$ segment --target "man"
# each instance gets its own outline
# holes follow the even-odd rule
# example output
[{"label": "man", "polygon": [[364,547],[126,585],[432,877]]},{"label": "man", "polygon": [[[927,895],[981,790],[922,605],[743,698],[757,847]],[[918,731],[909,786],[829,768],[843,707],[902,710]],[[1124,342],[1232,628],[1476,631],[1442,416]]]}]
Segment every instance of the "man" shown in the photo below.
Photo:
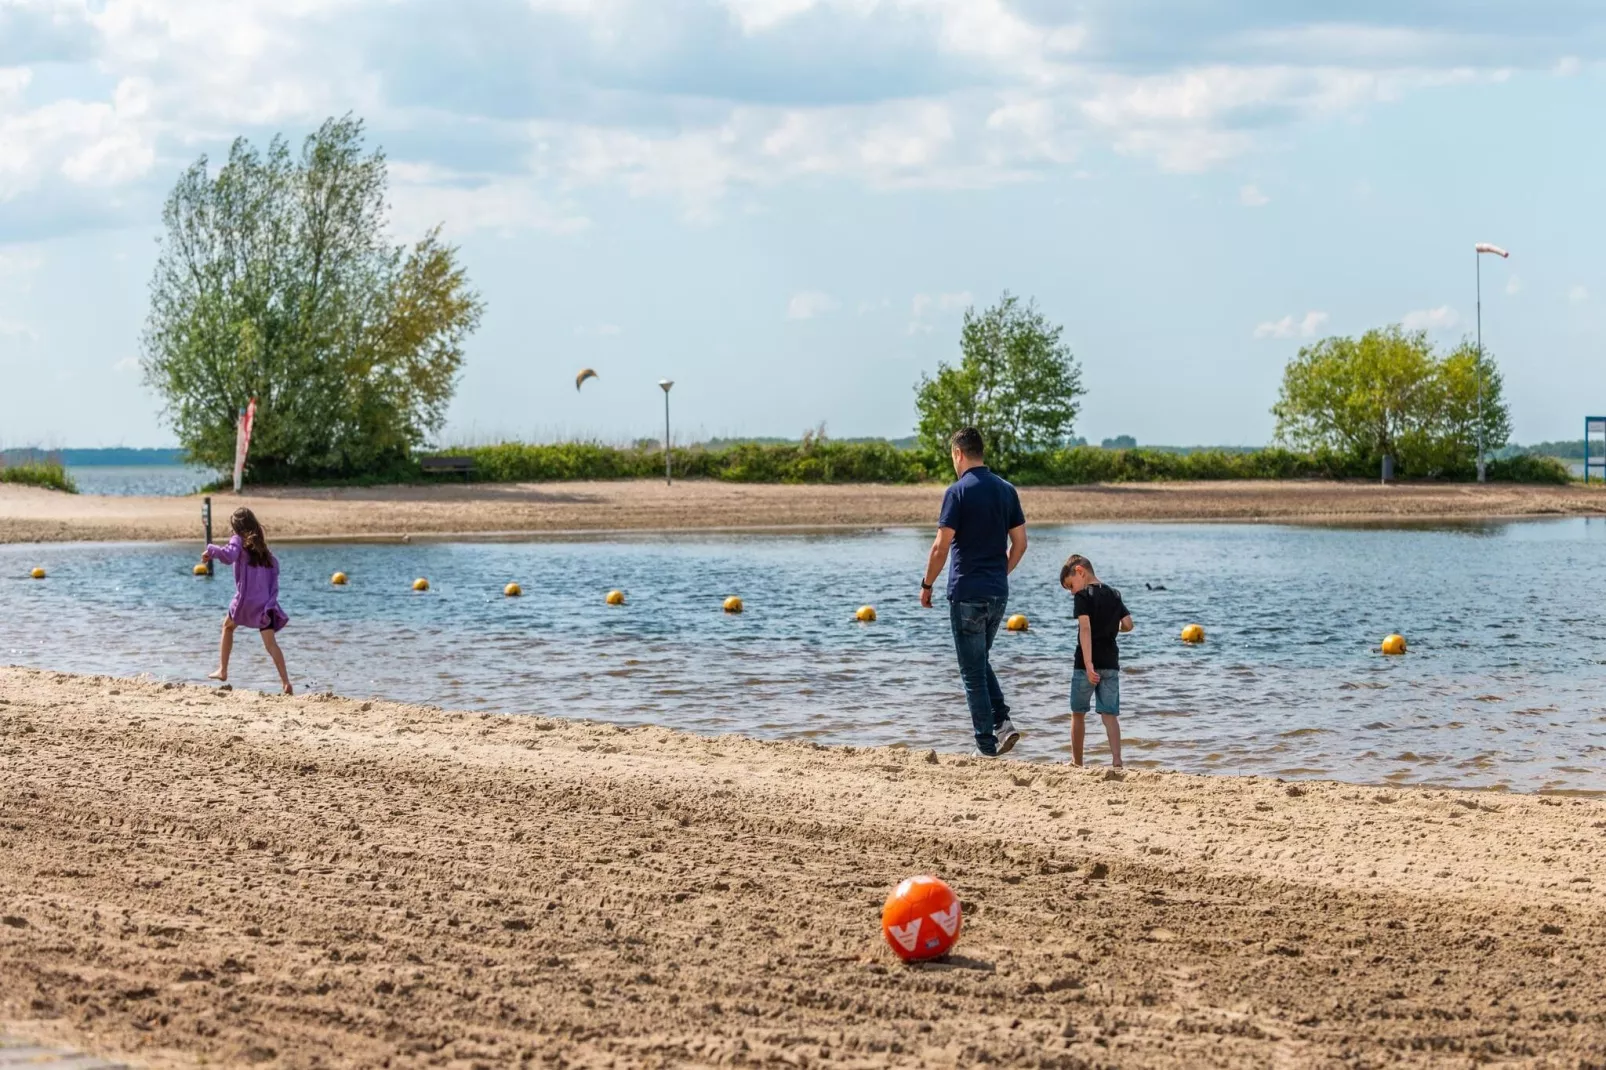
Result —
[{"label": "man", "polygon": [[931,608],[933,584],[947,562],[951,628],[978,751],[991,758],[1008,752],[1021,737],[1009,718],[1009,710],[989,660],[989,652],[1006,611],[1009,575],[1020,562],[1027,548],[1025,520],[1015,487],[991,472],[984,462],[984,440],[976,428],[964,428],[951,437],[951,457],[957,478],[945,493],[920,593],[921,606]]}]

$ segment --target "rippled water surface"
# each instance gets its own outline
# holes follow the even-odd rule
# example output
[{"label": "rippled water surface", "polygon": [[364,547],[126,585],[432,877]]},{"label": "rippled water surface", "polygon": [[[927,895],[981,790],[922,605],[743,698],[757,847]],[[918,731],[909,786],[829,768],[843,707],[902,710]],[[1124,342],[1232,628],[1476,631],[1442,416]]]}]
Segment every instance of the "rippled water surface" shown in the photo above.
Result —
[{"label": "rippled water surface", "polygon": [[[1010,605],[1032,619],[1030,633],[1000,636],[994,660],[1026,737],[1016,755],[1055,762],[1068,758],[1067,687],[1075,632],[1068,596],[1056,588],[1058,563],[1073,549],[1091,556],[1105,580],[1123,589],[1138,629],[1123,641],[1123,722],[1130,763],[1193,771],[1538,789],[1606,790],[1606,522],[1566,520],[1400,530],[1221,525],[1134,525],[1036,529]],[[294,675],[306,688],[480,708],[847,743],[966,749],[970,735],[944,611],[920,611],[914,598],[930,533],[910,530],[855,535],[658,537],[516,543],[280,546],[283,603],[293,622],[281,637]],[[232,591],[226,569],[210,580],[188,575],[196,556],[185,546],[0,547],[0,661],[71,670],[200,680],[213,665],[218,624]],[[254,634],[240,634],[232,673],[236,686],[271,687],[274,674]],[[1398,629],[1410,639],[1410,655],[1386,659],[1375,651],[1381,636]],[[1209,630],[1206,646],[1183,647],[1176,633],[1192,620]],[[719,611],[724,595],[741,594],[748,612],[734,617]],[[881,619],[867,626],[850,619],[860,604],[874,603]],[[1101,728],[1092,723],[1090,760],[1104,760]],[[602,604],[613,586],[629,593],[626,607]],[[522,583],[525,598],[503,598],[506,581]],[[344,590],[327,582],[337,568],[352,577]],[[25,578],[36,563],[51,572],[44,582]],[[408,589],[418,575],[433,583],[425,595]]]},{"label": "rippled water surface", "polygon": [[82,494],[121,496],[181,496],[195,493],[200,487],[216,479],[218,474],[203,468],[184,465],[153,465],[133,466],[88,465],[71,467],[67,470]]}]

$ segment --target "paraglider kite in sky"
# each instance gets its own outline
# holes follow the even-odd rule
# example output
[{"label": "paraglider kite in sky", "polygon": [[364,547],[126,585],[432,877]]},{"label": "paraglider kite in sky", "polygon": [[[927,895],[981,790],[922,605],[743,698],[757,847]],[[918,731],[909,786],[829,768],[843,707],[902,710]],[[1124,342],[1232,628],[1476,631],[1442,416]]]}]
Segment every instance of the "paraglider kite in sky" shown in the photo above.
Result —
[{"label": "paraglider kite in sky", "polygon": [[598,377],[597,373],[592,369],[586,368],[580,371],[576,377],[575,383],[577,392],[579,391],[583,383],[589,379]]}]

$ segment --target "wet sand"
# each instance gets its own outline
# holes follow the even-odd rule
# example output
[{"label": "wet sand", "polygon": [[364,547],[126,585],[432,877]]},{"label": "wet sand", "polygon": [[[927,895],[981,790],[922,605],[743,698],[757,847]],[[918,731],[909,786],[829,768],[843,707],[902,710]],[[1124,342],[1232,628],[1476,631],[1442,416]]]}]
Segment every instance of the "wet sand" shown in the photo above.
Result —
[{"label": "wet sand", "polygon": [[[225,529],[227,515],[242,502],[257,510],[274,538],[347,538],[645,530],[899,526],[933,524],[943,488],[938,485],[751,485],[692,480],[669,487],[654,481],[537,484],[464,484],[318,490],[288,489],[213,496],[215,530]],[[1031,523],[1085,523],[1105,521],[1401,521],[1606,513],[1606,487],[1497,485],[1379,485],[1366,482],[1231,482],[1127,484],[1058,488],[1022,488],[1023,505]],[[199,538],[201,499],[80,496],[0,484],[0,543],[88,540],[191,540]]]},{"label": "wet sand", "polygon": [[[1599,1066],[1606,1049],[1606,802],[1129,771],[1126,776],[879,748],[831,748],[317,697],[284,697],[0,668],[0,1030],[155,1066],[680,1066],[685,1065],[1170,1067]],[[953,960],[919,969],[899,966],[880,938],[877,908],[899,878],[928,870],[948,878],[965,901],[965,930]]]}]

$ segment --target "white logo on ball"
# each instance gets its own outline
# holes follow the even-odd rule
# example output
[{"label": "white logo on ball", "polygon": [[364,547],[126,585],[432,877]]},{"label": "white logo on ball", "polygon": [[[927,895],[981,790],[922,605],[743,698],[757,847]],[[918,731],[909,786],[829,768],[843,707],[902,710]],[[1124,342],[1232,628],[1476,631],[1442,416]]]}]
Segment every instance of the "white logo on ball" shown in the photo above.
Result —
[{"label": "white logo on ball", "polygon": [[921,920],[918,918],[902,926],[889,926],[889,932],[901,947],[910,952],[914,951],[917,943]]}]

